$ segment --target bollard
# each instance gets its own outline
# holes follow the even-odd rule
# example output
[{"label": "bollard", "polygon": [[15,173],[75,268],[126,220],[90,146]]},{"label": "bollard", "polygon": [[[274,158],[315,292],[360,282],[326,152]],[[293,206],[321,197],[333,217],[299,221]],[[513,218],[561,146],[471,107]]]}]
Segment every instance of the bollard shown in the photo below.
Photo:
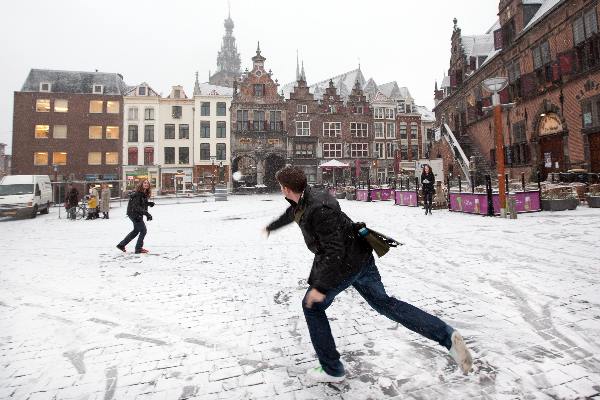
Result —
[{"label": "bollard", "polygon": [[370,183],[370,178],[371,177],[367,178],[367,202],[372,202],[371,192]]},{"label": "bollard", "polygon": [[517,219],[516,200],[515,196],[513,195],[514,196],[510,196],[508,202],[508,208],[510,219]]},{"label": "bollard", "polygon": [[491,179],[490,175],[486,175],[485,177],[486,185],[486,189],[487,199],[488,209],[487,216],[494,216],[494,213],[493,196]]},{"label": "bollard", "polygon": [[462,191],[462,186],[461,177],[459,174],[458,179],[459,193],[463,192]]},{"label": "bollard", "polygon": [[522,191],[525,192],[525,174],[523,171],[521,174],[521,181],[522,187]]}]

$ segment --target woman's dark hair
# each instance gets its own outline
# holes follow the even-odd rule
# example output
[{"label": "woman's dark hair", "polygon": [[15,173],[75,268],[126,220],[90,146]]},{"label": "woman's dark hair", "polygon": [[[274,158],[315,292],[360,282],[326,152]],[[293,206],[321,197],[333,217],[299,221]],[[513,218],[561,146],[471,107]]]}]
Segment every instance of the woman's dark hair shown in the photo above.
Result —
[{"label": "woman's dark hair", "polygon": [[144,193],[147,198],[150,198],[151,194],[151,191],[150,186],[152,185],[149,185],[148,189],[145,189],[143,186],[144,182],[148,181],[146,180],[142,180],[136,187],[135,189],[136,191]]},{"label": "woman's dark hair", "polygon": [[298,167],[292,166],[286,166],[276,172],[275,177],[280,184],[296,193],[302,193],[307,185],[307,179],[302,169]]}]

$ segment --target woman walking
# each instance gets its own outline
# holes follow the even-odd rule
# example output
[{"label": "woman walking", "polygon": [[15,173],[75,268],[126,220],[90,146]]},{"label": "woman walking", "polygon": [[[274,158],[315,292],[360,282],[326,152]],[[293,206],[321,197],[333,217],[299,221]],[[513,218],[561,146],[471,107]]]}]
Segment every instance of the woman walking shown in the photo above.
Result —
[{"label": "woman walking", "polygon": [[143,220],[143,216],[146,216],[147,221],[151,221],[152,217],[150,213],[148,213],[147,209],[154,206],[154,202],[148,201],[151,194],[150,184],[148,180],[145,180],[140,183],[130,195],[130,197],[127,208],[127,215],[133,224],[133,229],[116,247],[121,251],[126,252],[126,245],[137,236],[138,236],[135,248],[135,254],[148,253],[148,250],[143,248],[143,242],[147,231],[146,226]]},{"label": "woman walking", "polygon": [[110,191],[109,187],[107,183],[103,183],[101,192],[100,197],[100,213],[101,211],[103,215],[102,218],[105,219],[109,219],[110,201]]},{"label": "woman walking", "polygon": [[79,202],[79,192],[74,186],[70,185],[70,189],[65,199],[65,207],[68,213],[67,218],[75,220],[76,218],[76,214],[77,206]]},{"label": "woman walking", "polygon": [[434,185],[435,181],[435,177],[429,165],[425,163],[421,176],[422,188],[424,197],[425,215],[431,214],[433,194],[435,193]]}]

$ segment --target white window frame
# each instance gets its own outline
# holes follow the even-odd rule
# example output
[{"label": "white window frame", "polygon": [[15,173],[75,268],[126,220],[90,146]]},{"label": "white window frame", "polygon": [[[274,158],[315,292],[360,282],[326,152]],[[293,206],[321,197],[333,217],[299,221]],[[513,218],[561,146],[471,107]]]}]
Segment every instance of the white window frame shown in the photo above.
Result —
[{"label": "white window frame", "polygon": [[385,116],[384,109],[385,108],[379,107],[375,107],[374,110],[374,118],[377,119],[384,119],[384,114]]},{"label": "white window frame", "polygon": [[[42,92],[51,92],[52,88],[52,83],[48,82],[40,82],[39,87],[39,91]],[[47,89],[45,90],[43,87],[44,85],[48,85]]]},{"label": "white window frame", "polygon": [[395,150],[396,144],[391,142],[386,142],[385,147],[386,147],[385,152],[386,150],[386,158],[389,159],[394,159]]},{"label": "white window frame", "polygon": [[[395,123],[391,122],[387,122],[385,125],[386,131],[386,138],[390,139],[394,139],[396,138],[395,131]],[[390,131],[390,126],[392,127],[391,132]]]},{"label": "white window frame", "polygon": [[[385,137],[385,123],[383,122],[375,122],[374,125],[374,138],[377,139],[384,139]],[[378,132],[378,126],[382,128],[381,129],[380,132]]]},{"label": "white window frame", "polygon": [[395,119],[395,113],[393,108],[385,108],[385,119]]},{"label": "white window frame", "polygon": [[[413,139],[418,139],[418,124],[414,122],[412,122],[410,126],[410,138]],[[413,137],[413,128],[415,133]]]},{"label": "white window frame", "polygon": [[368,158],[369,156],[369,144],[367,143],[351,143],[351,158]]},{"label": "white window frame", "polygon": [[[155,119],[155,109],[152,107],[146,107],[144,110],[144,120],[147,121],[154,121]],[[151,118],[146,118],[147,111],[149,113]]]},{"label": "white window frame", "polygon": [[305,104],[297,104],[297,113],[307,113],[307,105]]},{"label": "white window frame", "polygon": [[377,158],[380,159],[384,159],[385,157],[385,147],[384,142],[374,142],[374,150],[377,155]]},{"label": "white window frame", "polygon": [[341,137],[341,122],[323,122],[323,136],[326,137]]},{"label": "white window frame", "polygon": [[[351,136],[364,138],[368,137],[368,123],[364,122],[351,122],[350,124],[350,128]],[[365,128],[366,126],[366,129],[362,129]]]},{"label": "white window frame", "polygon": [[[408,126],[407,123],[403,122],[400,123],[399,131],[400,139],[405,140],[407,139],[409,134],[408,130]],[[403,138],[402,136],[402,131],[404,127],[405,134]]]},{"label": "white window frame", "polygon": [[129,107],[128,110],[128,120],[131,121],[137,121],[139,116],[138,111],[138,107]]},{"label": "white window frame", "polygon": [[310,121],[296,121],[296,136],[310,136]]},{"label": "white window frame", "polygon": [[323,143],[323,158],[329,158],[333,159],[338,158],[342,158],[342,143]]},{"label": "white window frame", "polygon": [[[98,84],[93,84],[92,87],[92,93],[95,94],[103,94],[104,89],[104,85]],[[99,89],[99,90],[96,89],[100,88]]]}]

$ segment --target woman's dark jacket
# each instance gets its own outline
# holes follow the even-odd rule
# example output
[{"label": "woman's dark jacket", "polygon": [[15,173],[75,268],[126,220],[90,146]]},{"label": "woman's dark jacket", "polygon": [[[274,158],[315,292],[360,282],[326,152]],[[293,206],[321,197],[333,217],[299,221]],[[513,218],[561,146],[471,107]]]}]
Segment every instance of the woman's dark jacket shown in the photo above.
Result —
[{"label": "woman's dark jacket", "polygon": [[313,190],[307,186],[297,204],[287,198],[291,206],[276,220],[267,226],[267,231],[273,231],[293,222],[297,222],[301,230],[308,249],[315,255],[308,282],[311,286],[324,293],[336,287],[346,278],[357,273],[367,262],[372,254],[372,249],[366,241],[358,236],[352,220],[342,212],[338,203],[328,192]]},{"label": "woman's dark jacket", "polygon": [[130,194],[130,198],[127,207],[127,216],[136,221],[141,221],[144,215],[148,216],[148,199],[145,193],[136,190]]},{"label": "woman's dark jacket", "polygon": [[78,205],[79,199],[79,193],[77,189],[76,188],[72,188],[67,194],[66,198],[65,199],[65,204],[66,208],[70,208],[75,207]]},{"label": "woman's dark jacket", "polygon": [[[435,193],[434,182],[435,184],[435,177],[432,171],[430,170],[427,174],[423,171],[421,175],[421,180],[423,188],[423,192],[431,193]],[[424,183],[425,180],[429,181],[427,182],[429,183]]]}]

